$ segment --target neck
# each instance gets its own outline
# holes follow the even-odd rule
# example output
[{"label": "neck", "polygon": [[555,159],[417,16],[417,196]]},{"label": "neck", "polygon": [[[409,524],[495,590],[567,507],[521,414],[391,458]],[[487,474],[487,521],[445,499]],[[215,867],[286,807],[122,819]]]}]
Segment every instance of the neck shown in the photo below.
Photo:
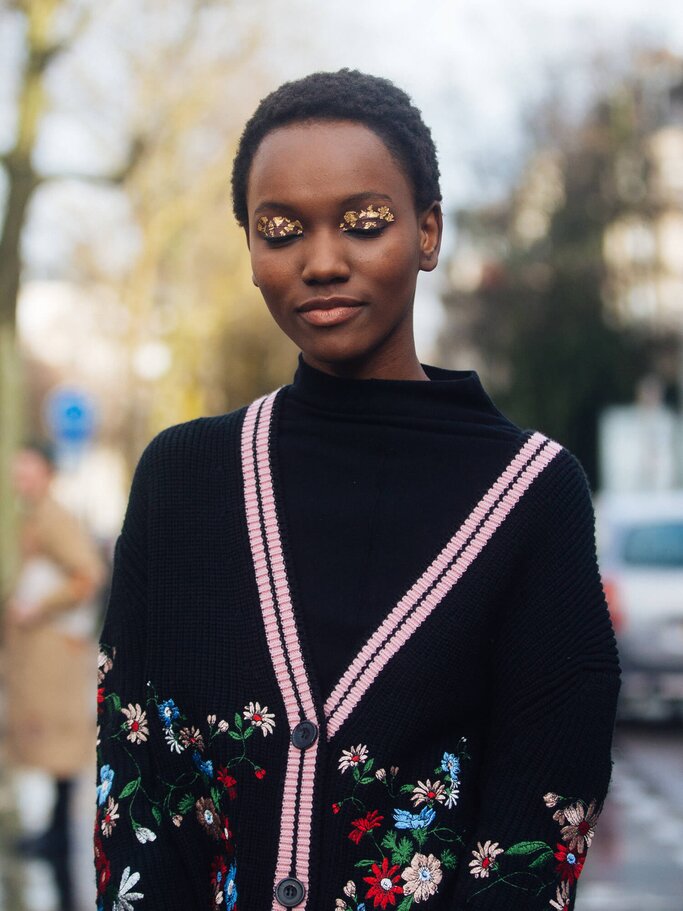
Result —
[{"label": "neck", "polygon": [[351,359],[327,361],[319,359],[303,351],[302,358],[310,366],[320,371],[339,378],[352,379],[420,380],[425,381],[429,380],[417,356],[413,342],[408,351],[396,352],[384,351]]}]

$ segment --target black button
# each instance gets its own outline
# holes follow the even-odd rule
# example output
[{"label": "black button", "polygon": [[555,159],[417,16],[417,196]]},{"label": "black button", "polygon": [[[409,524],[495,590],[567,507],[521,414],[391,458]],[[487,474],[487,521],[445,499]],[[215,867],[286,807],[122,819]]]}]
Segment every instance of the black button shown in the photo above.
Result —
[{"label": "black button", "polygon": [[302,883],[297,879],[293,877],[289,877],[281,880],[276,886],[275,897],[279,903],[288,908],[294,907],[302,902],[305,894],[305,889]]},{"label": "black button", "polygon": [[312,721],[304,720],[295,726],[292,732],[291,739],[293,745],[299,749],[304,750],[311,746],[316,740],[318,736],[318,728]]}]

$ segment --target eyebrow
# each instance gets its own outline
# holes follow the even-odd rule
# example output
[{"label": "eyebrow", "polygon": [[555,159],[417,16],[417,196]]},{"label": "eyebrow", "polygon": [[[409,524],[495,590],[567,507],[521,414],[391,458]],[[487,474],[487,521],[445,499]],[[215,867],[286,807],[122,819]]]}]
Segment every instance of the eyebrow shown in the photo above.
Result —
[{"label": "eyebrow", "polygon": [[[339,202],[340,207],[352,206],[364,201],[371,199],[375,201],[381,200],[393,203],[392,198],[387,194],[371,191],[364,191],[352,195],[343,199]],[[283,213],[295,215],[298,214],[296,208],[290,204],[275,200],[264,200],[254,209],[254,216],[267,210],[276,210]]]}]

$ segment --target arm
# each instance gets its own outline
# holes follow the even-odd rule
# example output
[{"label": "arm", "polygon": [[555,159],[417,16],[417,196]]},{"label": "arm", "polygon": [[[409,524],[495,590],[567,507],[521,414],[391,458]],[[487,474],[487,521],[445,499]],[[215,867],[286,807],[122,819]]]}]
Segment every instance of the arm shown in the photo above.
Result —
[{"label": "arm", "polygon": [[611,744],[619,682],[618,656],[595,555],[594,518],[586,477],[576,458],[563,449],[540,482],[539,496],[532,500],[527,558],[518,580],[516,595],[496,630],[491,685],[491,715],[476,827],[459,872],[456,907],[485,911],[524,911],[573,908],[576,888],[611,775]]},{"label": "arm", "polygon": [[149,446],[136,471],[124,525],[116,547],[111,595],[102,636],[98,672],[98,713],[100,725],[97,752],[97,809],[94,840],[98,903],[98,911],[109,911],[113,908],[158,909],[195,906],[182,872],[184,867],[168,830],[168,821],[161,813],[161,794],[154,762],[146,680],[147,543],[149,516],[147,481],[151,456]]}]

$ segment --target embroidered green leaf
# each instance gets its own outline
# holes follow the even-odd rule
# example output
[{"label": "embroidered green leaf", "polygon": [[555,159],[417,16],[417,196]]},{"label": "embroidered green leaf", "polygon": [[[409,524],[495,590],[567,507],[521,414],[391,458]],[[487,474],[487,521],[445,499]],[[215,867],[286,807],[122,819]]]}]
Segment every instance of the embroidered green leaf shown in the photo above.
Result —
[{"label": "embroidered green leaf", "polygon": [[121,711],[121,702],[120,698],[117,693],[111,693],[107,695],[106,699],[111,701],[115,711]]},{"label": "embroidered green leaf", "polygon": [[376,862],[370,859],[363,859],[365,860],[360,860],[356,862],[355,867],[362,868],[370,868]]},{"label": "embroidered green leaf", "polygon": [[244,732],[244,739],[246,739],[251,736],[254,732],[255,728],[253,726],[249,726]]},{"label": "embroidered green leaf", "polygon": [[372,776],[365,776],[359,779],[359,780],[361,784],[367,784],[371,783],[374,779],[374,777]]},{"label": "embroidered green leaf", "polygon": [[411,861],[413,854],[413,846],[410,840],[406,837],[402,837],[396,846],[395,850],[392,853],[392,864],[407,864]]},{"label": "embroidered green leaf", "polygon": [[552,851],[546,850],[529,863],[529,869],[536,871],[544,867],[554,859],[554,855]]},{"label": "embroidered green leaf", "polygon": [[455,855],[450,851],[447,847],[441,854],[441,862],[443,867],[447,869],[454,869],[457,864],[457,859]]},{"label": "embroidered green leaf", "polygon": [[402,793],[410,793],[414,790],[415,786],[411,784],[404,784],[400,789],[401,794]]},{"label": "embroidered green leaf", "polygon": [[235,715],[235,726],[241,731],[243,727],[243,722],[242,718],[240,714],[236,712]]},{"label": "embroidered green leaf", "polygon": [[425,829],[417,829],[412,831],[413,836],[418,845],[423,846],[427,838],[427,833]]},{"label": "embroidered green leaf", "polygon": [[188,793],[181,798],[178,804],[178,812],[183,815],[187,813],[191,810],[195,803],[195,799],[192,794]]},{"label": "embroidered green leaf", "polygon": [[506,849],[505,853],[509,856],[515,856],[531,854],[541,851],[547,852],[550,849],[547,843],[539,841],[523,841],[515,844]]},{"label": "embroidered green leaf", "polygon": [[396,850],[397,844],[397,837],[396,833],[392,830],[387,832],[382,840],[381,845],[385,848],[390,851]]},{"label": "embroidered green leaf", "polygon": [[363,774],[365,774],[371,771],[374,765],[374,760],[373,758],[369,758],[365,763],[364,767],[363,768]]},{"label": "embroidered green leaf", "polygon": [[357,765],[353,767],[353,776],[356,781],[359,781],[361,776],[360,770],[358,766]]},{"label": "embroidered green leaf", "polygon": [[243,739],[242,735],[234,731],[230,730],[227,732],[230,737],[235,740],[241,740]]},{"label": "embroidered green leaf", "polygon": [[119,795],[119,799],[122,799],[132,794],[136,791],[140,781],[139,777],[138,779],[132,780],[127,783],[122,790]]},{"label": "embroidered green leaf", "polygon": [[152,813],[158,825],[161,825],[162,817],[161,812],[157,806],[152,806]]},{"label": "embroidered green leaf", "polygon": [[412,895],[405,897],[398,906],[396,911],[408,911],[412,906],[413,900],[414,900]]},{"label": "embroidered green leaf", "polygon": [[215,786],[211,786],[210,791],[211,797],[216,807],[220,809],[221,794]]}]

